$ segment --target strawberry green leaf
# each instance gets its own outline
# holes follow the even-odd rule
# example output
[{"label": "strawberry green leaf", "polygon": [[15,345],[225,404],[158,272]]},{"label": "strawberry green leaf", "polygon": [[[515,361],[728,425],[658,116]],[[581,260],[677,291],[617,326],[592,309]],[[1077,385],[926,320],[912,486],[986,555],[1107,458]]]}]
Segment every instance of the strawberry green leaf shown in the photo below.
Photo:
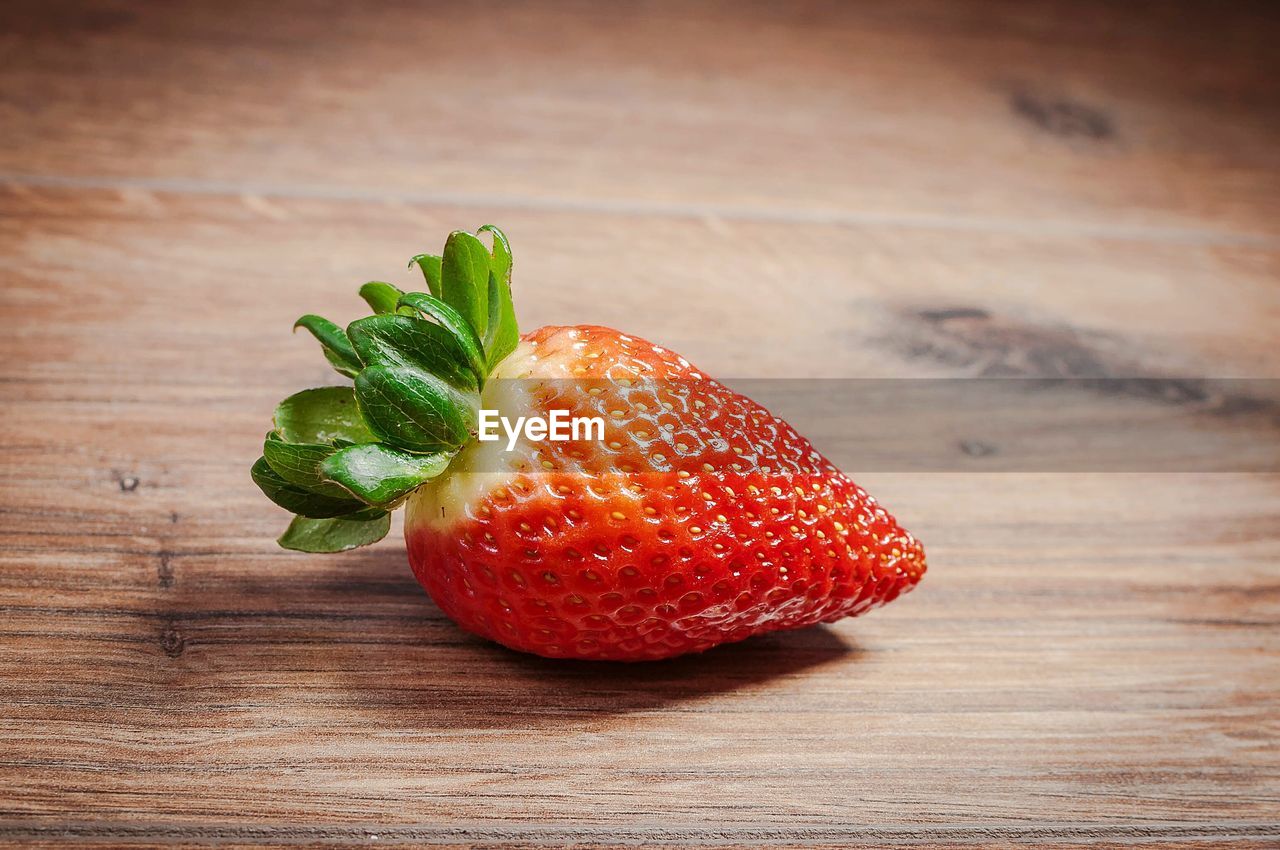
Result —
[{"label": "strawberry green leaf", "polygon": [[326,357],[338,372],[351,378],[360,370],[360,364],[344,331],[334,323],[317,315],[307,314],[295,321],[294,329],[304,327],[320,342]]},{"label": "strawberry green leaf", "polygon": [[512,255],[505,233],[489,224],[472,234],[458,230],[450,234],[441,255],[419,254],[409,262],[419,267],[430,293],[402,291],[388,282],[369,281],[358,292],[375,314],[343,327],[310,313],[296,322],[320,342],[324,355],[339,373],[354,378],[355,387],[325,387],[301,391],[281,402],[251,477],[271,500],[298,515],[279,541],[282,547],[313,552],[341,551],[380,540],[390,528],[387,512],[400,504],[414,489],[444,473],[459,449],[475,436],[480,391],[493,368],[519,345],[519,335],[511,293]]},{"label": "strawberry green leaf", "polygon": [[438,298],[442,297],[442,257],[435,255],[421,254],[413,257],[409,263],[410,268],[416,263],[422,272],[429,291],[432,295]]},{"label": "strawberry green leaf", "polygon": [[323,519],[313,519],[297,515],[277,542],[282,548],[311,553],[333,553],[345,551],[377,542],[387,535],[390,529],[390,515],[382,511],[367,511],[356,514]]},{"label": "strawberry green leaf", "polygon": [[410,366],[375,366],[366,367],[355,379],[356,396],[364,419],[378,438],[410,452],[431,453],[456,449],[470,437],[475,422],[478,397],[458,390],[440,378]]},{"label": "strawberry green leaf", "polygon": [[376,315],[352,322],[347,331],[359,358],[366,365],[411,365],[440,377],[459,389],[474,390],[479,388],[480,379],[469,365],[469,352],[454,334],[443,326],[420,318],[396,315]]},{"label": "strawberry green leaf", "polygon": [[398,302],[403,293],[396,287],[388,283],[377,281],[371,281],[361,286],[359,294],[376,314],[387,314],[396,312]]},{"label": "strawberry green leaf", "polygon": [[464,317],[473,329],[477,338],[483,338],[487,327],[488,313],[488,280],[490,268],[489,251],[477,237],[464,231],[455,231],[448,237],[443,253],[441,271],[441,293],[439,297]]},{"label": "strawberry green leaf", "polygon": [[512,299],[511,282],[513,258],[508,241],[503,231],[493,225],[483,225],[478,231],[492,233],[493,245],[490,257],[491,270],[488,282],[488,323],[483,343],[489,370],[514,350],[520,338]]},{"label": "strawberry green leaf", "polygon": [[487,282],[488,298],[488,314],[486,332],[482,341],[482,346],[486,353],[486,360],[488,360],[487,352],[490,350],[499,328],[502,306],[502,286],[496,272],[490,271]]},{"label": "strawberry green leaf", "polygon": [[406,293],[400,300],[400,304],[408,306],[435,320],[455,337],[466,356],[466,361],[481,383],[488,374],[488,370],[481,341],[465,318],[450,306],[439,299],[425,293]]},{"label": "strawberry green leaf", "polygon": [[337,450],[334,446],[322,444],[295,444],[269,438],[264,442],[263,456],[272,470],[287,482],[315,493],[344,499],[350,496],[348,490],[322,477],[320,464]]},{"label": "strawberry green leaf", "polygon": [[509,285],[502,282],[496,274],[491,273],[489,280],[489,324],[483,344],[486,354],[486,362],[490,371],[503,359],[515,349],[519,341],[519,334]]},{"label": "strawberry green leaf", "polygon": [[337,439],[347,440],[353,443],[372,442],[376,439],[362,419],[352,387],[324,387],[302,391],[287,398],[277,406],[274,418],[275,427],[284,442],[313,444],[330,443]]},{"label": "strawberry green leaf", "polygon": [[296,514],[312,518],[328,518],[363,510],[368,506],[349,495],[336,497],[319,494],[290,483],[272,469],[264,458],[259,458],[251,469],[251,477],[269,499],[278,505]]},{"label": "strawberry green leaf", "polygon": [[390,506],[417,487],[443,472],[453,457],[452,453],[444,452],[426,455],[414,455],[380,444],[368,444],[349,447],[337,452],[324,461],[321,468],[324,474],[367,503],[383,507]]},{"label": "strawberry green leaf", "polygon": [[478,232],[490,232],[493,238],[493,247],[490,253],[491,258],[490,263],[491,269],[502,283],[510,284],[513,265],[513,258],[508,240],[503,231],[494,225],[484,225],[478,229]]}]

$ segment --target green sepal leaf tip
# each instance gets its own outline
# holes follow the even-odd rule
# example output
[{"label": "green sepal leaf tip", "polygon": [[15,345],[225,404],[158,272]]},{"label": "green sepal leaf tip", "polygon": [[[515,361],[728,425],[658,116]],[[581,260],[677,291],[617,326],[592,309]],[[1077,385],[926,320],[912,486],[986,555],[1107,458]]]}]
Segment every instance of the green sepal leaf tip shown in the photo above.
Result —
[{"label": "green sepal leaf tip", "polygon": [[387,314],[396,313],[399,300],[404,293],[399,289],[391,284],[379,281],[370,281],[360,287],[359,294],[376,314]]},{"label": "green sepal leaf tip", "polygon": [[490,371],[516,348],[519,342],[519,333],[509,286],[502,283],[496,274],[491,273],[489,278],[490,300],[490,324],[483,343],[487,365]]},{"label": "green sepal leaf tip", "polygon": [[474,235],[461,230],[449,234],[442,257],[441,276],[441,293],[438,297],[462,315],[473,329],[478,340],[483,338],[486,332],[488,320],[488,281],[490,269],[489,249]]},{"label": "green sepal leaf tip", "polygon": [[352,387],[335,386],[304,390],[287,398],[277,406],[274,417],[275,428],[284,442],[313,444],[332,443],[336,438],[354,443],[374,442],[376,438],[361,417]]},{"label": "green sepal leaf tip", "polygon": [[322,473],[368,504],[384,507],[392,506],[413,490],[442,473],[447,467],[453,456],[451,452],[417,455],[401,451],[382,444],[368,444],[349,447],[331,454],[321,465]]},{"label": "green sepal leaf tip", "polygon": [[495,225],[483,225],[477,232],[489,232],[493,238],[493,247],[490,253],[491,261],[490,270],[496,274],[499,280],[509,285],[511,280],[513,265],[513,256],[505,233]]},{"label": "green sepal leaf tip", "polygon": [[263,445],[263,457],[274,472],[290,484],[306,489],[314,493],[339,498],[349,498],[349,492],[341,486],[325,479],[320,468],[322,462],[339,449],[334,446],[325,444],[303,444],[289,443],[279,439],[268,438]]},{"label": "green sepal leaf tip", "polygon": [[367,506],[352,496],[335,497],[317,493],[289,482],[272,469],[264,458],[259,458],[251,469],[251,477],[267,497],[276,504],[298,515],[313,518],[329,518],[364,510]]},{"label": "green sepal leaf tip", "polygon": [[332,322],[317,315],[308,314],[301,317],[294,324],[295,331],[299,326],[305,328],[320,342],[325,356],[338,372],[351,378],[359,371],[361,364],[344,330]]},{"label": "green sepal leaf tip", "polygon": [[492,235],[493,245],[490,255],[490,273],[488,281],[488,325],[483,338],[483,347],[486,354],[486,361],[490,370],[515,349],[519,341],[519,333],[511,290],[513,259],[508,240],[502,230],[493,225],[483,225],[478,232],[488,232]]},{"label": "green sepal leaf tip", "polygon": [[388,534],[391,525],[390,514],[380,510],[371,510],[351,515],[322,519],[296,516],[277,542],[282,548],[309,553],[336,553],[378,542]]},{"label": "green sepal leaf tip", "polygon": [[438,298],[442,297],[442,256],[427,254],[421,254],[413,257],[409,262],[410,267],[416,264],[422,272],[430,294]]}]

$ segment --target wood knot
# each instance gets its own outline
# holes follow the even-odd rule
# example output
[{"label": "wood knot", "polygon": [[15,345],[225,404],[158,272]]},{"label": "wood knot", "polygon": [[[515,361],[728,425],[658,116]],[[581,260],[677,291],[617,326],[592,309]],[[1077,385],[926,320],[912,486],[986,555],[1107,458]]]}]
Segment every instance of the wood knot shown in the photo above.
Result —
[{"label": "wood knot", "polygon": [[966,455],[973,457],[987,457],[996,454],[997,450],[995,446],[978,440],[964,440],[959,443],[960,450]]},{"label": "wood knot", "polygon": [[1099,141],[1109,139],[1116,135],[1110,116],[1096,108],[1076,101],[1063,98],[1050,98],[1023,91],[1014,93],[1010,100],[1010,106],[1014,113],[1037,128],[1051,135],[1061,138],[1082,138]]},{"label": "wood knot", "polygon": [[162,632],[160,639],[160,644],[163,651],[171,658],[176,658],[184,652],[185,646],[185,640],[174,623],[168,623]]},{"label": "wood knot", "polygon": [[157,577],[160,588],[169,588],[173,586],[174,582],[174,569],[172,563],[172,554],[168,552],[159,552],[159,564],[157,568]]},{"label": "wood knot", "polygon": [[918,314],[920,318],[928,322],[936,323],[962,319],[985,320],[990,319],[990,313],[985,309],[970,307],[954,307],[948,308],[919,310]]}]

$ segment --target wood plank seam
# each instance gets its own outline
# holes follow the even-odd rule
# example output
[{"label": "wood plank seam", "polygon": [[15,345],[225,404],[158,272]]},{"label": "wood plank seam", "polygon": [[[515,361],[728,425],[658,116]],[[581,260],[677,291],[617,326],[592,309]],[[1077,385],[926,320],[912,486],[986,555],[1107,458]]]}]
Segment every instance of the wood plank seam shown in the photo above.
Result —
[{"label": "wood plank seam", "polygon": [[118,191],[137,190],[179,195],[341,202],[394,203],[424,206],[475,207],[555,213],[586,213],[628,217],[665,217],[789,225],[820,225],[842,227],[872,227],[1035,236],[1074,236],[1181,245],[1280,248],[1280,239],[1257,233],[1189,228],[1141,226],[1118,222],[1039,219],[1035,221],[968,215],[896,214],[774,207],[765,208],[719,203],[696,204],[663,202],[586,200],[567,197],[448,192],[420,192],[396,190],[354,190],[341,187],[240,183],[194,179],[127,177],[87,177],[8,172],[0,174],[0,183],[15,187]]}]

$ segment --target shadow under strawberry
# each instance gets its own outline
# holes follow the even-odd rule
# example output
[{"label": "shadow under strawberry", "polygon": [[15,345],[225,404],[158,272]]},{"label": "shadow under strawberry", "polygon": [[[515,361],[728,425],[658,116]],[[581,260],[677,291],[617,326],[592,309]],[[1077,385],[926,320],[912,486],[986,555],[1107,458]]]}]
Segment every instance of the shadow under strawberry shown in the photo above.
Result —
[{"label": "shadow under strawberry", "polygon": [[363,671],[353,677],[363,706],[387,708],[399,718],[392,723],[455,728],[544,728],[595,720],[606,721],[617,715],[658,710],[680,703],[698,703],[714,695],[749,690],[772,680],[798,676],[808,670],[846,659],[859,651],[828,626],[816,626],[804,630],[769,634],[675,659],[619,665],[615,663],[539,658],[496,646],[480,638],[469,637],[461,648],[466,673],[443,680],[415,679],[411,670],[397,665],[374,674]]},{"label": "shadow under strawberry", "polygon": [[183,703],[183,694],[207,693],[205,687],[237,695],[225,708],[234,711],[237,703],[281,702],[315,719],[323,717],[327,728],[349,724],[360,729],[531,729],[565,727],[600,728],[617,716],[699,701],[714,695],[742,691],[853,657],[860,651],[828,626],[777,632],[674,659],[626,664],[542,658],[510,650],[461,630],[433,604],[393,549],[351,552],[295,571],[247,570],[235,578],[222,574],[218,588],[237,604],[226,604],[208,596],[205,581],[178,582],[175,613],[185,639],[184,653],[171,661],[172,687],[166,697]]}]

